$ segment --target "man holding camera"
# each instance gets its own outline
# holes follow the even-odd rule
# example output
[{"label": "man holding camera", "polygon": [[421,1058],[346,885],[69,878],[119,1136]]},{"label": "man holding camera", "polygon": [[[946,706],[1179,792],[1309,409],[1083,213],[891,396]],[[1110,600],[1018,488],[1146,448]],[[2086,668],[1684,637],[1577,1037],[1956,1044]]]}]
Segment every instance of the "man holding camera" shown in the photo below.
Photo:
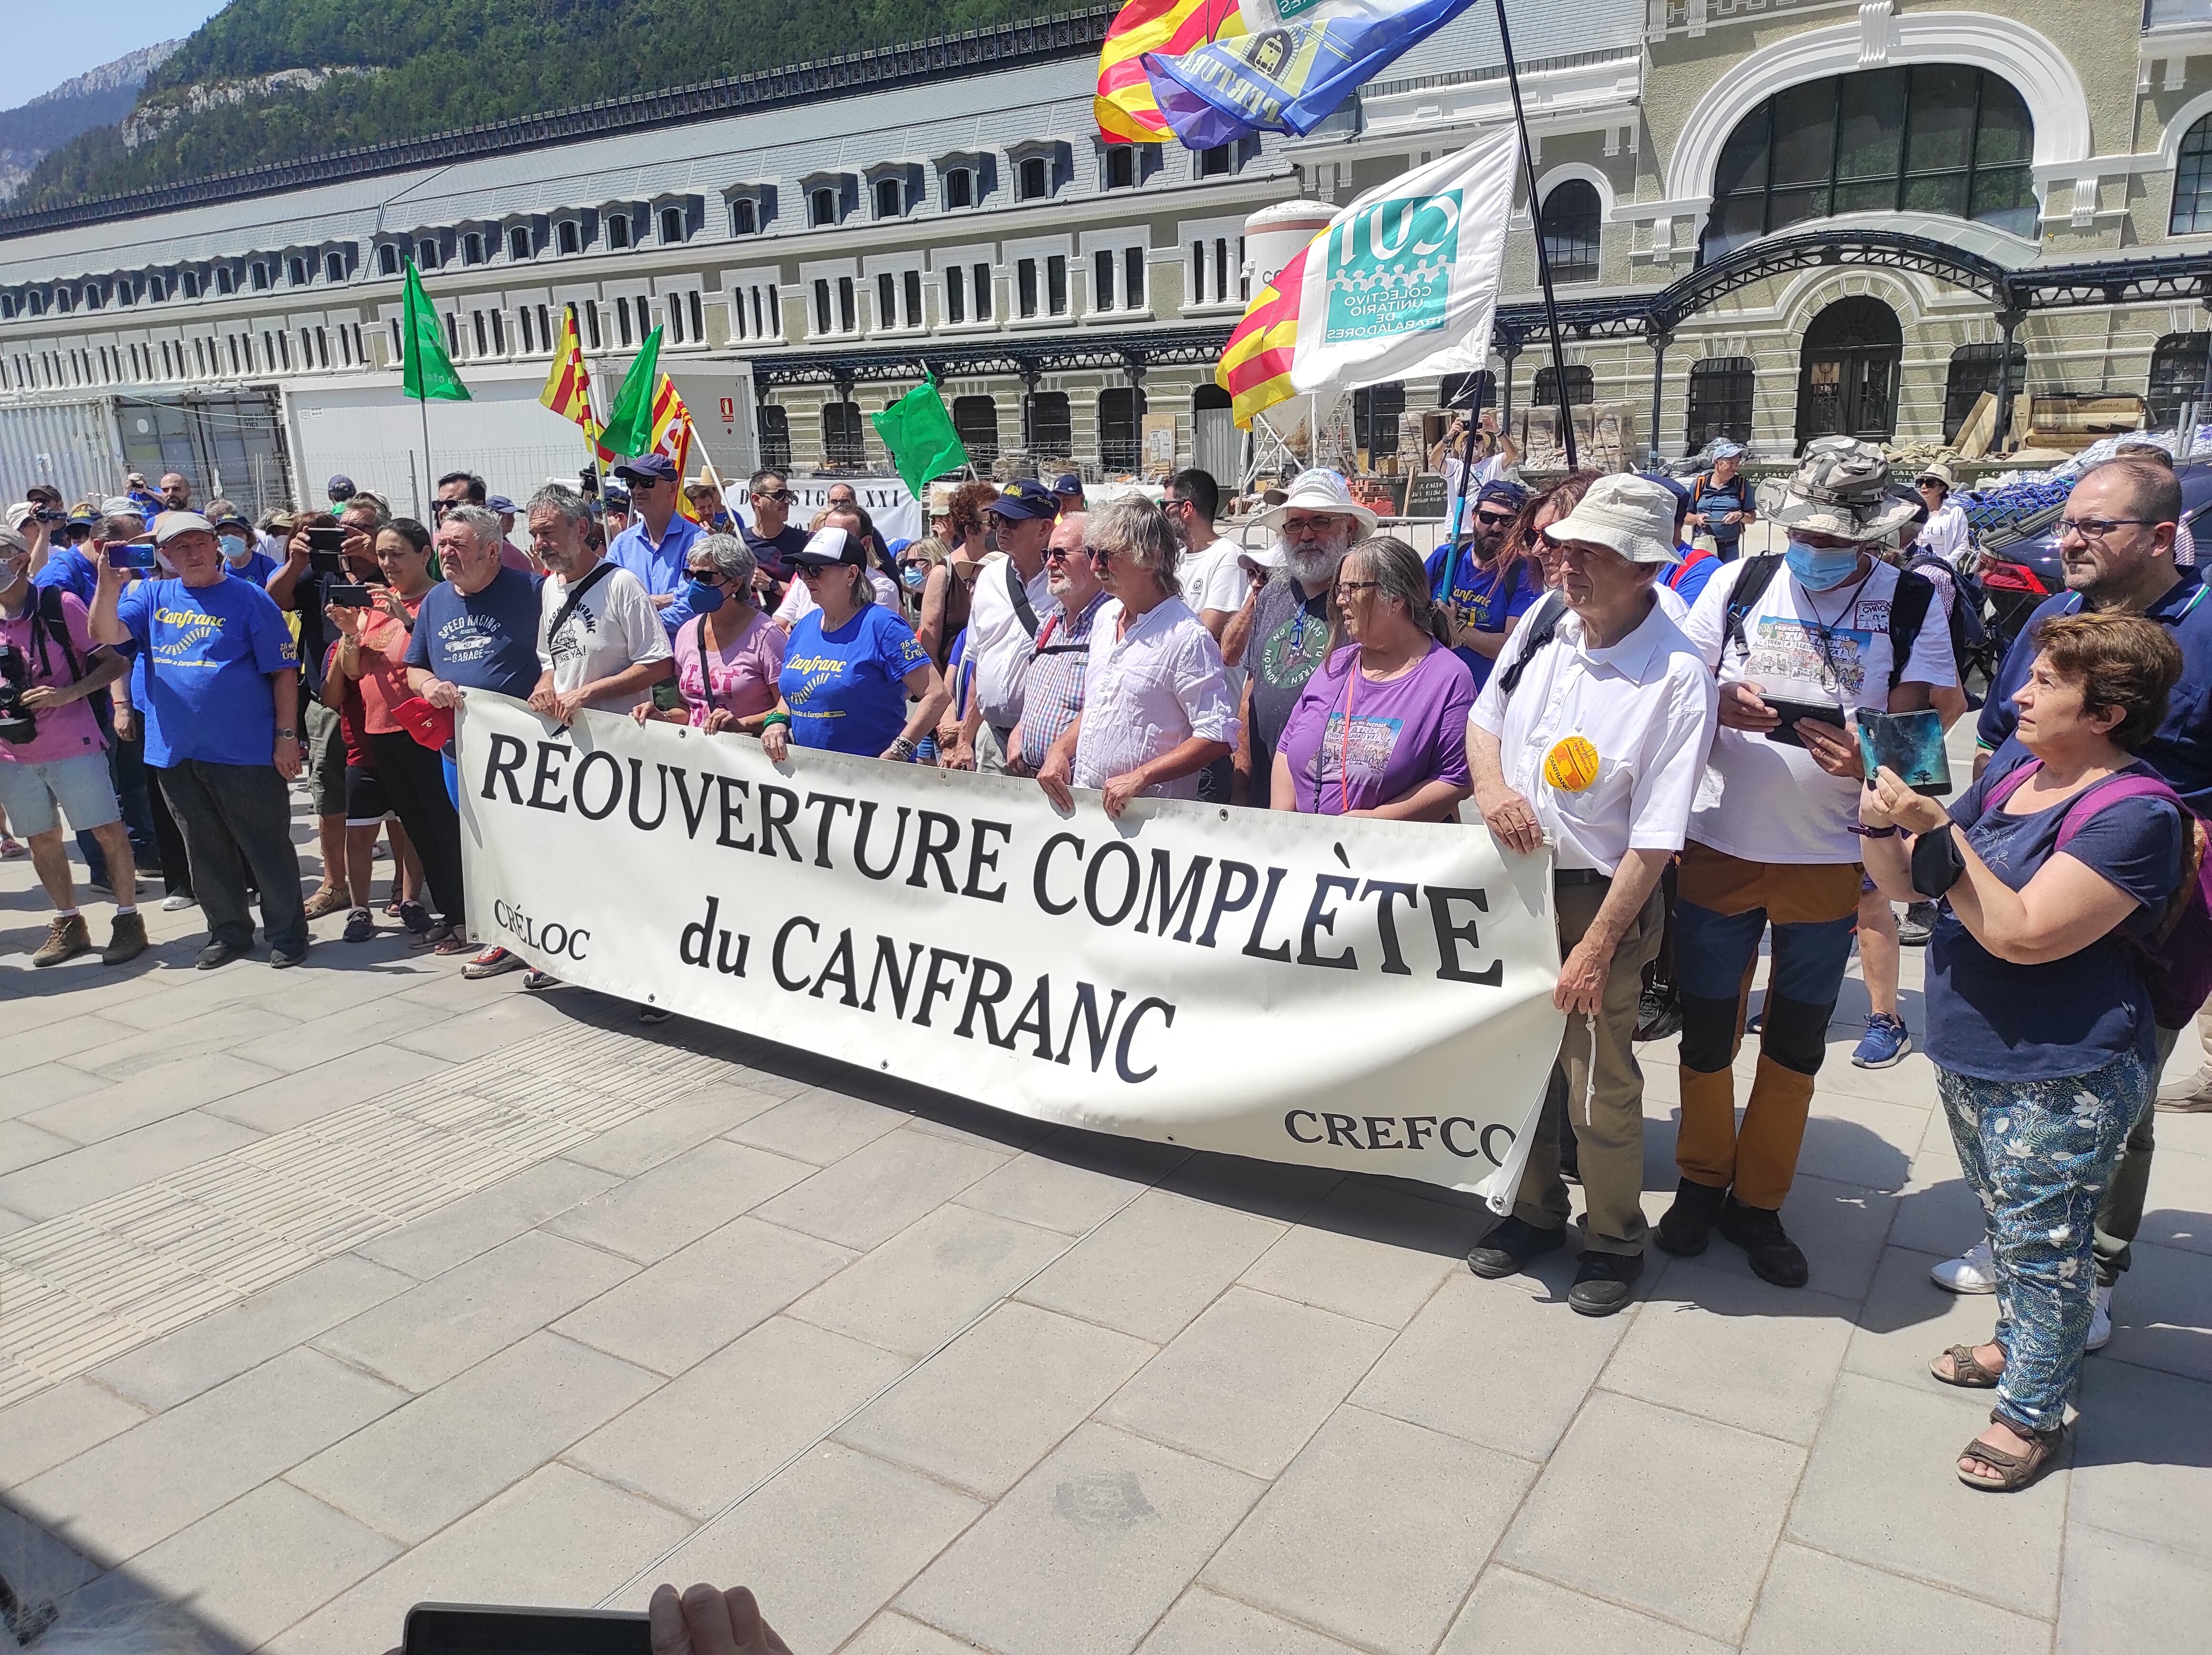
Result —
[{"label": "man holding camera", "polygon": [[0,809],[27,840],[35,869],[54,911],[46,941],[31,956],[34,967],[52,967],[93,949],[87,923],[77,909],[61,821],[93,834],[105,854],[118,903],[102,964],[118,964],[144,951],[149,941],[135,902],[135,861],[110,774],[105,740],[94,713],[94,700],[128,669],[121,654],[94,647],[84,604],[58,586],[34,587],[29,577],[30,548],[21,535],[0,530]]}]

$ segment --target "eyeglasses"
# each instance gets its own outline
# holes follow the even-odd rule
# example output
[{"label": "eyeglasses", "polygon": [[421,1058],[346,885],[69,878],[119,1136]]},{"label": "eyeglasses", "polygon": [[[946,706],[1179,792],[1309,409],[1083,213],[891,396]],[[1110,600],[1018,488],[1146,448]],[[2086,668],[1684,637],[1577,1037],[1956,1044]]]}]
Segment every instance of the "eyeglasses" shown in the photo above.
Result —
[{"label": "eyeglasses", "polygon": [[1340,582],[1334,587],[1334,594],[1340,603],[1347,602],[1362,593],[1377,589],[1381,583],[1377,581],[1362,581],[1358,582]]},{"label": "eyeglasses", "polygon": [[2150,526],[2152,520],[2125,518],[2117,519],[2061,518],[2055,525],[2061,541],[2071,534],[2086,542],[2104,542],[2116,528],[2125,525]]},{"label": "eyeglasses", "polygon": [[651,492],[665,484],[665,480],[639,476],[632,476],[627,479],[629,484],[629,491],[633,497],[641,492]]},{"label": "eyeglasses", "polygon": [[1515,519],[1516,513],[1502,513],[1478,511],[1475,514],[1475,521],[1480,524],[1501,529],[1510,525]]},{"label": "eyeglasses", "polygon": [[783,503],[793,498],[787,488],[771,491],[762,490],[754,491],[751,496],[755,500],[768,503]]},{"label": "eyeglasses", "polygon": [[1285,533],[1292,536],[1327,532],[1334,526],[1336,520],[1332,515],[1323,514],[1315,517],[1286,518],[1282,526]]}]

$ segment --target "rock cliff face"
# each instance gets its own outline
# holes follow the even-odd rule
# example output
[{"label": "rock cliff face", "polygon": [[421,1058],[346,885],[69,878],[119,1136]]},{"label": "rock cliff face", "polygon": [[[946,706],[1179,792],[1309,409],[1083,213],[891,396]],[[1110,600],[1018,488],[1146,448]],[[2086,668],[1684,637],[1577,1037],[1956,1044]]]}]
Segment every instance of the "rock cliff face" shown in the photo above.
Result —
[{"label": "rock cliff face", "polygon": [[133,150],[158,136],[181,118],[223,106],[280,94],[310,92],[340,76],[371,74],[374,70],[356,66],[289,69],[258,76],[166,89],[143,99],[118,124],[124,148]]},{"label": "rock cliff face", "polygon": [[0,202],[14,194],[40,158],[84,132],[116,123],[128,117],[148,76],[184,43],[179,39],[138,50],[81,75],[13,109],[0,111]]}]

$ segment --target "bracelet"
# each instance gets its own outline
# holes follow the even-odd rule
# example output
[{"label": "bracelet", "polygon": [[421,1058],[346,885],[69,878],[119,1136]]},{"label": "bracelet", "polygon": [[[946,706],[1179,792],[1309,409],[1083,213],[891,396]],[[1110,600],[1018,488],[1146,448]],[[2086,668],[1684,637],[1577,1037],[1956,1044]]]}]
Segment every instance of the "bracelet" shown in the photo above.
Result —
[{"label": "bracelet", "polygon": [[1860,837],[1870,839],[1897,837],[1899,832],[1899,828],[1894,824],[1881,828],[1869,828],[1853,821],[1846,824],[1849,832]]},{"label": "bracelet", "polygon": [[779,725],[789,730],[793,722],[790,713],[781,712],[771,712],[763,717],[760,728],[763,734],[769,728]]},{"label": "bracelet", "polygon": [[887,750],[900,761],[911,759],[918,750],[918,745],[902,734],[894,739]]}]

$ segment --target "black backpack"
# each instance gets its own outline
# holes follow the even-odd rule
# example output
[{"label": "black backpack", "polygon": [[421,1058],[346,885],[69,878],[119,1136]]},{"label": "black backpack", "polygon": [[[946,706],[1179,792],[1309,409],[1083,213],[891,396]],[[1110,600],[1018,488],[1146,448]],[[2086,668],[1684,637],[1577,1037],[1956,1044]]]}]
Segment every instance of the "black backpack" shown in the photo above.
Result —
[{"label": "black backpack", "polygon": [[[1889,688],[1894,690],[1910,661],[1911,651],[1936,596],[1935,586],[1926,577],[1907,569],[1900,571],[1898,585],[1890,604],[1887,627],[1893,654]],[[1722,652],[1723,661],[1730,641],[1748,652],[1743,622],[1785,561],[1782,555],[1768,553],[1745,559],[1727,608]],[[1954,606],[1954,614],[1966,606],[1963,603]],[[1954,621],[1954,650],[1958,640]]]},{"label": "black backpack", "polygon": [[1980,612],[1980,590],[1938,553],[1930,550],[1917,549],[1904,567],[1913,573],[1929,567],[1940,567],[1951,576],[1956,597],[1948,617],[1955,662],[1963,672],[1965,664],[1978,656],[1988,645],[1988,633]]}]

